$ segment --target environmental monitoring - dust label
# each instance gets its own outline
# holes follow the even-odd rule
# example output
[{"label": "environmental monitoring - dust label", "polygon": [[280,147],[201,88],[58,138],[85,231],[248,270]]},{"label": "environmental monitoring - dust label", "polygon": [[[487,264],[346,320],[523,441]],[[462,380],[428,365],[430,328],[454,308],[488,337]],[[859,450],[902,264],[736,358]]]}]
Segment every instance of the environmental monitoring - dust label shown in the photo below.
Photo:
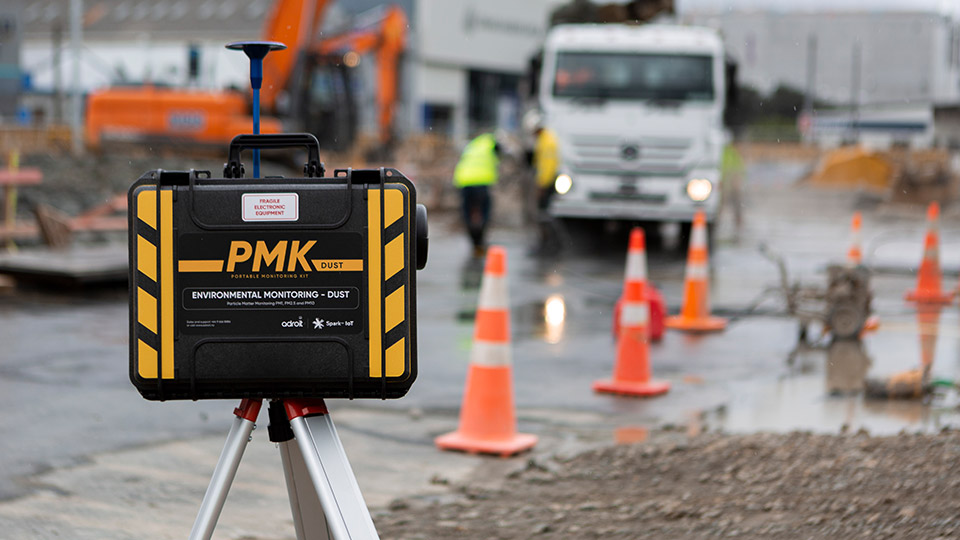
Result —
[{"label": "environmental monitoring - dust label", "polygon": [[177,288],[179,292],[178,327],[182,333],[221,336],[262,336],[299,338],[362,332],[364,322],[361,298],[364,270],[362,234],[343,232],[236,232],[189,233],[178,237]]}]

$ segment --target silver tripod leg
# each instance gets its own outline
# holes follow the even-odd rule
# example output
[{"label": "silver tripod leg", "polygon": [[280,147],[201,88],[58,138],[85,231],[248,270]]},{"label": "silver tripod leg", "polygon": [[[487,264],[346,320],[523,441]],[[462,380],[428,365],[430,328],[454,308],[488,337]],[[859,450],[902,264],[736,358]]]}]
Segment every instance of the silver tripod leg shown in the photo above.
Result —
[{"label": "silver tripod leg", "polygon": [[212,535],[231,485],[234,479],[244,451],[248,442],[261,406],[261,400],[244,399],[235,411],[236,416],[205,495],[189,538],[191,540],[209,540]]},{"label": "silver tripod leg", "polygon": [[297,442],[293,439],[278,443],[281,456],[291,510],[298,540],[332,540],[318,495],[310,476]]},{"label": "silver tripod leg", "polygon": [[[285,450],[291,454],[289,461],[294,466],[297,457],[309,473],[309,479],[312,483],[313,493],[309,498],[300,498],[300,508],[299,517],[304,518],[317,513],[315,505],[312,513],[304,503],[310,504],[318,499],[326,522],[323,532],[329,536],[304,536],[299,540],[308,540],[331,538],[335,540],[379,540],[378,535],[355,477],[330,416],[321,402],[308,413],[304,407],[289,421],[296,441],[287,441]],[[299,495],[304,492],[299,483],[292,488],[288,483],[288,493],[296,490]],[[297,406],[291,407],[287,401],[288,416]],[[308,524],[305,519],[301,524],[305,529]],[[319,524],[313,523],[314,530],[318,530]],[[300,456],[293,456],[298,448]],[[294,508],[294,517],[299,513]]]}]

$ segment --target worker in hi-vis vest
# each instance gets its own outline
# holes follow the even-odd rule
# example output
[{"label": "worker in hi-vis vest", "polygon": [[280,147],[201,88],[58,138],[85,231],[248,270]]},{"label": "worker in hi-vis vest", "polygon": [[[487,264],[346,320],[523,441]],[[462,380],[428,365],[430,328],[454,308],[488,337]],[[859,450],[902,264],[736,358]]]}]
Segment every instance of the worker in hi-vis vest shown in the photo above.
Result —
[{"label": "worker in hi-vis vest", "polygon": [[742,228],[742,203],[741,196],[743,179],[745,168],[743,158],[732,140],[724,146],[721,162],[721,208],[727,205],[734,214],[735,231],[738,238]]},{"label": "worker in hi-vis vest", "polygon": [[534,168],[537,187],[537,222],[538,236],[536,245],[529,250],[531,255],[554,255],[560,250],[559,239],[554,223],[549,214],[549,207],[551,199],[555,191],[555,184],[560,163],[557,137],[553,131],[545,127],[541,121],[537,123],[534,130],[535,140],[532,163]]},{"label": "worker in hi-vis vest", "polygon": [[547,210],[551,197],[555,190],[555,183],[558,172],[559,165],[558,142],[556,136],[552,131],[541,124],[535,130],[536,139],[534,148],[533,163],[536,172],[538,191],[538,209],[543,212]]},{"label": "worker in hi-vis vest", "polygon": [[456,166],[453,179],[454,186],[460,189],[464,222],[473,246],[474,256],[482,256],[485,251],[485,235],[490,216],[492,203],[490,187],[498,182],[499,146],[493,133],[483,133],[474,138],[466,145]]}]

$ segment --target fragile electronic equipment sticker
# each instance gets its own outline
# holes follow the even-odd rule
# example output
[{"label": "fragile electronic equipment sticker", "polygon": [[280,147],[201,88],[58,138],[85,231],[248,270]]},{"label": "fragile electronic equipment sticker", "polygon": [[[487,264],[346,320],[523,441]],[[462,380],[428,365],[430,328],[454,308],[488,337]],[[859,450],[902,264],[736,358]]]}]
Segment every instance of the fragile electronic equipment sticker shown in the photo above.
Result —
[{"label": "fragile electronic equipment sticker", "polygon": [[178,324],[180,332],[188,334],[237,335],[289,337],[321,337],[326,333],[357,333],[363,330],[362,297],[364,270],[362,235],[356,233],[326,232],[320,237],[314,233],[188,233],[180,237],[178,271],[180,316]]},{"label": "fragile electronic equipment sticker", "polygon": [[243,221],[249,222],[297,221],[299,217],[299,198],[297,193],[248,193],[242,195],[243,212],[242,217]]}]

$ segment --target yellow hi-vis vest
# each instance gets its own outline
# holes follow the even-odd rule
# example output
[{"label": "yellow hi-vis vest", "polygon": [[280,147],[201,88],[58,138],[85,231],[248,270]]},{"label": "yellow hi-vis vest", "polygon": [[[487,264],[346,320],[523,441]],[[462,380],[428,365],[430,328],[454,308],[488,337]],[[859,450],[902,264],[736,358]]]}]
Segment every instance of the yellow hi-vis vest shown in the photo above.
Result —
[{"label": "yellow hi-vis vest", "polygon": [[722,155],[721,172],[723,177],[728,177],[733,174],[738,174],[743,172],[744,168],[744,162],[739,152],[735,146],[731,144],[729,144],[724,147]]},{"label": "yellow hi-vis vest", "polygon": [[534,164],[537,176],[537,185],[542,188],[546,188],[552,186],[556,178],[559,165],[558,144],[556,136],[550,129],[543,128],[537,137],[534,150]]},{"label": "yellow hi-vis vest", "polygon": [[453,179],[454,185],[459,188],[470,186],[492,185],[498,181],[498,170],[499,159],[495,153],[496,139],[492,134],[481,134],[469,142],[465,148],[455,169]]}]

